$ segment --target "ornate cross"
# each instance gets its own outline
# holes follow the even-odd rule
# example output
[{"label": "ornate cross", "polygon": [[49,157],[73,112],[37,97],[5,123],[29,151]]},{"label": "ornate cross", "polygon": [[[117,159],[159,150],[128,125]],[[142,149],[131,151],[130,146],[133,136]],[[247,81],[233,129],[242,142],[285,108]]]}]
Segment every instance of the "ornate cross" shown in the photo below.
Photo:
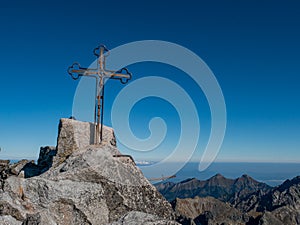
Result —
[{"label": "ornate cross", "polygon": [[96,79],[96,85],[95,104],[94,119],[94,123],[96,127],[96,133],[95,137],[94,144],[100,144],[102,141],[103,124],[104,102],[104,89],[105,79],[115,79],[119,80],[122,84],[126,84],[132,77],[132,75],[127,68],[123,68],[118,71],[113,71],[105,69],[105,64],[106,58],[109,54],[109,50],[103,45],[101,45],[94,49],[93,53],[97,58],[97,68],[85,68],[81,67],[79,63],[75,62],[68,68],[68,72],[74,80],[77,80],[79,77],[84,76],[92,77]]}]

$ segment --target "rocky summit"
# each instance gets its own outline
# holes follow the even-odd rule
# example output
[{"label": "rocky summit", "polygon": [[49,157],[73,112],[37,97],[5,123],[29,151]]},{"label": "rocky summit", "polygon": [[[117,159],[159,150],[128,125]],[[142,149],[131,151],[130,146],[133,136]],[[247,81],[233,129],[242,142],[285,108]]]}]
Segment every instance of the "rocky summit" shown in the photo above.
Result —
[{"label": "rocky summit", "polygon": [[112,128],[104,127],[102,144],[98,145],[92,145],[93,141],[94,125],[90,123],[77,121],[72,119],[60,119],[57,147],[42,147],[37,164],[32,161],[23,160],[13,164],[4,160],[0,160],[0,224],[18,225],[22,224],[33,225],[41,224],[46,225],[57,224],[61,225],[106,224],[179,224],[173,220],[174,212],[170,204],[143,175],[140,169],[136,167],[134,160],[129,156],[121,154],[116,147],[116,142]]},{"label": "rocky summit", "polygon": [[0,225],[84,225],[93,224],[100,225],[104,224],[119,225],[127,224],[168,225],[182,224],[187,225],[214,225],[218,224],[237,225],[296,225],[300,224],[300,177],[285,181],[282,185],[271,187],[255,180],[247,175],[234,179],[229,179],[217,174],[207,180],[188,179],[177,183],[168,182],[158,183],[155,188],[143,175],[131,156],[121,154],[117,148],[113,128],[104,127],[103,134],[103,139],[100,145],[93,145],[95,128],[92,123],[82,122],[71,119],[61,119],[59,124],[57,146],[53,147],[49,146],[41,147],[37,162],[24,159],[12,165],[9,160],[0,160]]}]

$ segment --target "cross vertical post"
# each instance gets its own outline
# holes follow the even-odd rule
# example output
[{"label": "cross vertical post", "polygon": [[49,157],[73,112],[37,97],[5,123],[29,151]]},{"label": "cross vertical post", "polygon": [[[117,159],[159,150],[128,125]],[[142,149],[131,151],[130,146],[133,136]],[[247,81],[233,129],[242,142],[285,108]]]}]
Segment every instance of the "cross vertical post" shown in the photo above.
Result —
[{"label": "cross vertical post", "polygon": [[126,84],[132,77],[132,75],[127,68],[123,68],[117,71],[107,70],[105,64],[106,58],[109,54],[109,50],[103,45],[101,45],[94,49],[93,53],[97,58],[97,68],[87,68],[81,67],[79,63],[75,62],[68,69],[68,74],[75,80],[79,79],[79,77],[90,77],[95,78],[96,82],[95,104],[94,119],[95,130],[96,128],[95,135],[94,144],[101,144],[103,137],[103,129],[104,107],[104,88],[106,79],[115,79],[119,80],[122,84]]}]

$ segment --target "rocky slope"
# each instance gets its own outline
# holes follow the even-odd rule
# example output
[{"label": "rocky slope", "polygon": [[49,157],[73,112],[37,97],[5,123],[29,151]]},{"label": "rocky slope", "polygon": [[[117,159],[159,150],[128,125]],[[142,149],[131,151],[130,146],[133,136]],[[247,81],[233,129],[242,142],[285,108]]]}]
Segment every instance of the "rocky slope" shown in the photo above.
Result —
[{"label": "rocky slope", "polygon": [[172,204],[176,212],[178,218],[177,220],[182,224],[199,224],[204,225],[209,224],[213,225],[214,224],[244,224],[249,221],[249,216],[246,214],[244,214],[230,205],[229,203],[225,203],[212,197],[206,197],[202,198],[198,197],[192,198],[180,199],[178,198],[172,202]]},{"label": "rocky slope", "polygon": [[[255,212],[259,212],[263,215],[262,220],[266,217],[272,218],[273,220],[277,220],[284,224],[300,224],[300,175],[291,180],[287,180],[282,184],[274,188],[266,194],[256,193],[253,194],[247,198],[241,200],[236,206],[242,210],[251,213]],[[264,212],[268,212],[267,214]]]},{"label": "rocky slope", "polygon": [[[104,139],[101,145],[96,146],[91,145],[93,138],[93,129],[92,124],[68,119],[61,119],[59,128],[58,143],[56,148],[47,147],[41,149],[37,166],[33,162],[23,161],[10,166],[7,161],[0,161],[1,188],[0,193],[0,224],[64,224],[142,224],[177,224],[172,220],[173,216],[172,207],[156,189],[148,181],[137,167],[131,157],[121,155],[117,149],[112,129],[105,127],[104,132]],[[132,223],[135,219],[139,223]]]}]

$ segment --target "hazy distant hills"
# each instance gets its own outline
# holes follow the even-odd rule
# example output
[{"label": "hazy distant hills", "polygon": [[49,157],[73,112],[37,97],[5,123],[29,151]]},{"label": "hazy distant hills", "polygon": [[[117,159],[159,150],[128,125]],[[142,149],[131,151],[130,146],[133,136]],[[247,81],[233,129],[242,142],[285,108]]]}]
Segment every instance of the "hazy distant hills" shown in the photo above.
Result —
[{"label": "hazy distant hills", "polygon": [[228,179],[218,174],[207,180],[188,179],[178,183],[174,183],[170,182],[157,184],[155,185],[159,192],[164,195],[167,200],[170,201],[179,218],[176,220],[183,224],[241,224],[253,225],[258,224],[270,224],[274,225],[279,224],[300,224],[300,175],[291,180],[287,180],[277,187],[271,187],[264,183],[255,180],[247,175],[244,175],[236,179]]},{"label": "hazy distant hills", "polygon": [[183,182],[175,183],[170,182],[157,184],[156,187],[160,193],[162,193],[167,200],[170,201],[174,200],[176,198],[194,198],[195,196],[204,197],[210,196],[223,201],[234,203],[237,197],[242,198],[246,196],[259,190],[266,192],[272,188],[264,183],[259,182],[255,180],[247,175],[244,175],[236,179],[229,179],[224,177],[220,174],[217,174],[209,179],[202,181],[194,178],[182,181]]}]

